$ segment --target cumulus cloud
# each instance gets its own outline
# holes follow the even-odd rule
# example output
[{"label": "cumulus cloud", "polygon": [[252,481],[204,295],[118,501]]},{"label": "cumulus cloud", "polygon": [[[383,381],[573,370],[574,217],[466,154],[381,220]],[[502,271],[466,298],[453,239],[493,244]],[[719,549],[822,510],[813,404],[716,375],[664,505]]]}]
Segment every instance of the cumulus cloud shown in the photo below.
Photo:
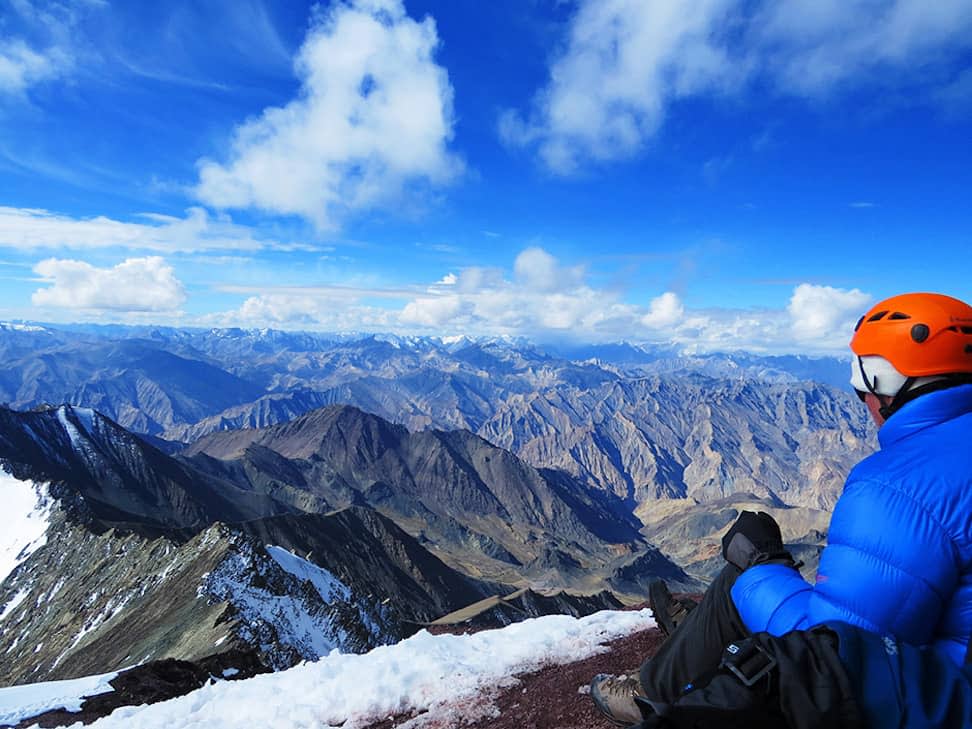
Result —
[{"label": "cumulus cloud", "polygon": [[205,326],[268,326],[295,329],[309,329],[335,332],[350,331],[363,331],[386,332],[396,330],[400,325],[398,311],[365,304],[358,297],[343,295],[335,295],[333,291],[325,289],[321,291],[307,290],[302,292],[261,294],[247,298],[238,310],[214,313],[199,318],[198,323]]},{"label": "cumulus cloud", "polygon": [[171,312],[177,310],[186,300],[185,290],[172,269],[161,257],[129,258],[112,268],[102,269],[82,261],[50,258],[35,265],[34,271],[48,287],[36,290],[32,297],[34,306],[81,310],[140,312]]},{"label": "cumulus cloud", "polygon": [[400,313],[400,322],[409,325],[417,325],[421,327],[440,327],[456,321],[461,314],[471,314],[471,307],[458,295],[437,297],[424,297],[407,303]]},{"label": "cumulus cloud", "polygon": [[297,98],[285,106],[271,108],[237,128],[227,162],[201,160],[196,193],[201,200],[218,208],[254,208],[305,217],[321,228],[334,227],[348,212],[374,209],[394,203],[417,186],[444,185],[457,175],[462,163],[447,149],[453,133],[453,92],[445,69],[433,60],[439,43],[435,22],[427,17],[420,22],[410,18],[400,0],[338,0],[308,34],[294,64],[302,85]]},{"label": "cumulus cloud", "polygon": [[[629,340],[677,345],[691,352],[731,351],[738,350],[774,353],[843,353],[857,317],[864,311],[872,297],[864,292],[810,284],[796,285],[788,304],[774,309],[689,308],[676,293],[669,291],[633,304],[623,291],[596,287],[588,281],[583,267],[565,265],[545,249],[533,247],[518,254],[510,268],[468,267],[430,284],[393,288],[325,286],[311,288],[281,287],[249,296],[240,309],[206,317],[202,324],[213,325],[278,326],[336,331],[365,331],[446,335],[517,335],[543,340],[560,339],[594,342]],[[221,287],[224,293],[252,291],[244,288]],[[383,300],[382,307],[371,302]]]},{"label": "cumulus cloud", "polygon": [[532,247],[525,250],[518,255],[514,263],[514,272],[517,280],[521,285],[538,292],[549,292],[572,288],[577,286],[581,283],[583,276],[583,267],[564,267],[560,265],[557,259],[540,247]]},{"label": "cumulus cloud", "polygon": [[648,313],[641,317],[641,323],[650,328],[659,328],[672,327],[684,318],[684,307],[679,297],[674,292],[666,292],[650,302]]},{"label": "cumulus cloud", "polygon": [[294,247],[256,238],[250,229],[235,224],[227,217],[213,218],[200,208],[190,208],[184,218],[160,215],[143,215],[145,222],[124,222],[101,216],[89,218],[75,218],[40,209],[0,207],[0,246],[23,250],[43,248],[51,249],[62,248],[72,249],[119,248],[165,252],[188,252],[212,250],[256,250],[264,247],[280,249]]},{"label": "cumulus cloud", "polygon": [[637,153],[663,123],[667,109],[677,100],[703,94],[732,94],[752,88],[754,82],[783,95],[821,97],[858,83],[905,87],[917,80],[927,87],[940,80],[945,98],[947,88],[963,92],[961,58],[972,46],[972,0],[887,0],[680,0],[582,0],[568,27],[562,51],[551,60],[549,79],[526,111],[508,110],[499,117],[499,132],[507,143],[535,149],[546,167],[557,173],[569,174],[586,162],[625,158]]},{"label": "cumulus cloud", "polygon": [[804,341],[829,342],[846,344],[855,322],[866,309],[871,300],[869,295],[857,289],[844,290],[831,287],[807,284],[801,284],[795,288],[787,309],[792,321],[794,338]]}]

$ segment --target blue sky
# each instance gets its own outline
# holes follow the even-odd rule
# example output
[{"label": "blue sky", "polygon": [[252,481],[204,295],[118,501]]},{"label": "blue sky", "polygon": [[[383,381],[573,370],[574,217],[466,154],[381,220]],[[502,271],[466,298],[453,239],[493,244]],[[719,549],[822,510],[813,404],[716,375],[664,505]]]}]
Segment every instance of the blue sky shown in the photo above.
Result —
[{"label": "blue sky", "polygon": [[560,0],[360,0],[313,5],[294,2],[142,2],[4,0],[0,10],[0,318],[42,321],[109,321],[454,334],[506,333],[545,338],[671,340],[692,348],[823,352],[845,346],[848,326],[873,299],[908,290],[935,290],[968,299],[972,224],[972,0],[776,0]]}]

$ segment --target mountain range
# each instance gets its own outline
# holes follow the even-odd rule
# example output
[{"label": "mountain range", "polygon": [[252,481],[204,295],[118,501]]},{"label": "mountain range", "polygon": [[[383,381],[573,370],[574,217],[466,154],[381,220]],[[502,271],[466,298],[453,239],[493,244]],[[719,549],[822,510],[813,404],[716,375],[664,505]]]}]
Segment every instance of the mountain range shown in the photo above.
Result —
[{"label": "mountain range", "polygon": [[[334,406],[268,430],[215,434],[182,455],[172,457],[93,410],[62,406],[25,412],[0,409],[0,484],[9,503],[27,505],[27,513],[7,515],[13,527],[33,520],[39,528],[12,546],[6,574],[0,574],[0,683],[37,681],[106,671],[168,657],[197,661],[225,651],[252,653],[262,665],[275,670],[318,658],[333,649],[355,652],[400,639],[441,616],[518,588],[510,583],[538,570],[562,587],[587,559],[585,573],[608,575],[627,557],[648,548],[631,518],[612,520],[608,505],[563,475],[552,479],[470,433],[414,433],[347,406]],[[598,596],[543,596],[520,607],[521,616],[567,611],[582,614],[619,604],[609,593]],[[478,572],[502,573],[507,582],[469,577]],[[506,624],[511,618],[496,610],[484,624]],[[667,567],[687,585],[693,580],[667,560]],[[570,568],[560,575],[560,559]]]},{"label": "mountain range", "polygon": [[762,357],[750,354],[691,356],[667,348],[621,344],[583,347],[542,348],[522,340],[302,334],[263,330],[196,330],[81,327],[73,331],[34,327],[0,331],[0,354],[8,365],[0,374],[0,400],[18,409],[65,403],[96,409],[132,431],[186,444],[216,431],[273,426],[330,404],[348,404],[414,431],[464,429],[512,452],[534,467],[562,470],[589,486],[613,493],[637,508],[658,498],[718,499],[736,493],[751,493],[784,503],[820,508],[832,507],[848,468],[874,448],[874,428],[846,386],[848,363],[834,358]]},{"label": "mountain range", "polygon": [[276,670],[332,650],[359,651],[400,639],[439,618],[491,626],[550,611],[579,615],[643,598],[650,581],[662,576],[677,589],[696,592],[720,567],[720,538],[742,509],[769,510],[780,522],[791,548],[813,571],[846,470],[874,447],[874,433],[858,402],[841,386],[847,363],[828,358],[698,355],[631,343],[582,347],[542,347],[517,339],[436,338],[109,327],[0,326],[0,401],[0,482],[19,492],[28,528],[0,577],[0,684],[81,675],[169,657],[199,661],[229,651],[252,656],[252,663]]}]

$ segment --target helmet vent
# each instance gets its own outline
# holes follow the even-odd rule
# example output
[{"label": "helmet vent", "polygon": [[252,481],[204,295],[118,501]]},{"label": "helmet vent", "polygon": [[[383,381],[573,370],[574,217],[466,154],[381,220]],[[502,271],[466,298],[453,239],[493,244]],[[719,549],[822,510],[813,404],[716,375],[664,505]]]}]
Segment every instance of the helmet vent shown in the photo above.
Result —
[{"label": "helmet vent", "polygon": [[968,344],[967,346],[966,344],[965,350],[964,350],[966,354],[972,355],[972,344]]},{"label": "helmet vent", "polygon": [[915,324],[911,330],[911,337],[915,342],[920,344],[927,340],[930,333],[929,327],[924,324]]},{"label": "helmet vent", "polygon": [[906,320],[911,318],[911,316],[907,314],[900,312],[894,312],[887,318],[890,320]]},{"label": "helmet vent", "polygon": [[861,316],[856,325],[854,329],[855,332],[859,330],[861,326],[864,322],[866,317],[862,316]]},{"label": "helmet vent", "polygon": [[959,328],[963,334],[972,335],[972,326],[963,326]]},{"label": "helmet vent", "polygon": [[889,313],[886,309],[885,311],[877,312],[867,319],[868,322],[875,322],[880,320]]}]

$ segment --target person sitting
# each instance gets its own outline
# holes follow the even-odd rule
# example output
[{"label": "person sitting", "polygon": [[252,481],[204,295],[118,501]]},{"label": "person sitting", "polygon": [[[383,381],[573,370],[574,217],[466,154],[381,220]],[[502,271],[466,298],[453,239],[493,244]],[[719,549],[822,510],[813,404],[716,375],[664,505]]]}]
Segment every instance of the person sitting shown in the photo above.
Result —
[{"label": "person sitting", "polygon": [[804,631],[794,631],[779,637],[763,632],[726,646],[719,668],[700,677],[672,704],[664,705],[638,700],[644,716],[634,729],[849,729],[969,729],[972,725],[972,647],[966,651],[966,661],[960,667],[940,649],[903,643],[889,635],[879,635],[846,623],[832,622]]},{"label": "person sitting", "polygon": [[815,584],[806,583],[783,544],[779,528],[768,514],[743,512],[722,541],[725,565],[696,608],[686,613],[683,604],[673,602],[663,585],[652,587],[652,606],[661,627],[670,615],[683,615],[655,656],[645,662],[636,676],[595,676],[590,692],[598,708],[618,724],[634,724],[642,718],[635,697],[667,705],[681,697],[687,684],[720,664],[725,646],[758,632],[778,636],[830,621],[841,622],[919,646],[934,646],[957,665],[962,664],[972,628],[972,306],[942,294],[917,293],[895,296],[879,303],[859,319],[850,344],[854,354],[851,382],[878,427],[879,450],[852,469],[834,509]]}]

